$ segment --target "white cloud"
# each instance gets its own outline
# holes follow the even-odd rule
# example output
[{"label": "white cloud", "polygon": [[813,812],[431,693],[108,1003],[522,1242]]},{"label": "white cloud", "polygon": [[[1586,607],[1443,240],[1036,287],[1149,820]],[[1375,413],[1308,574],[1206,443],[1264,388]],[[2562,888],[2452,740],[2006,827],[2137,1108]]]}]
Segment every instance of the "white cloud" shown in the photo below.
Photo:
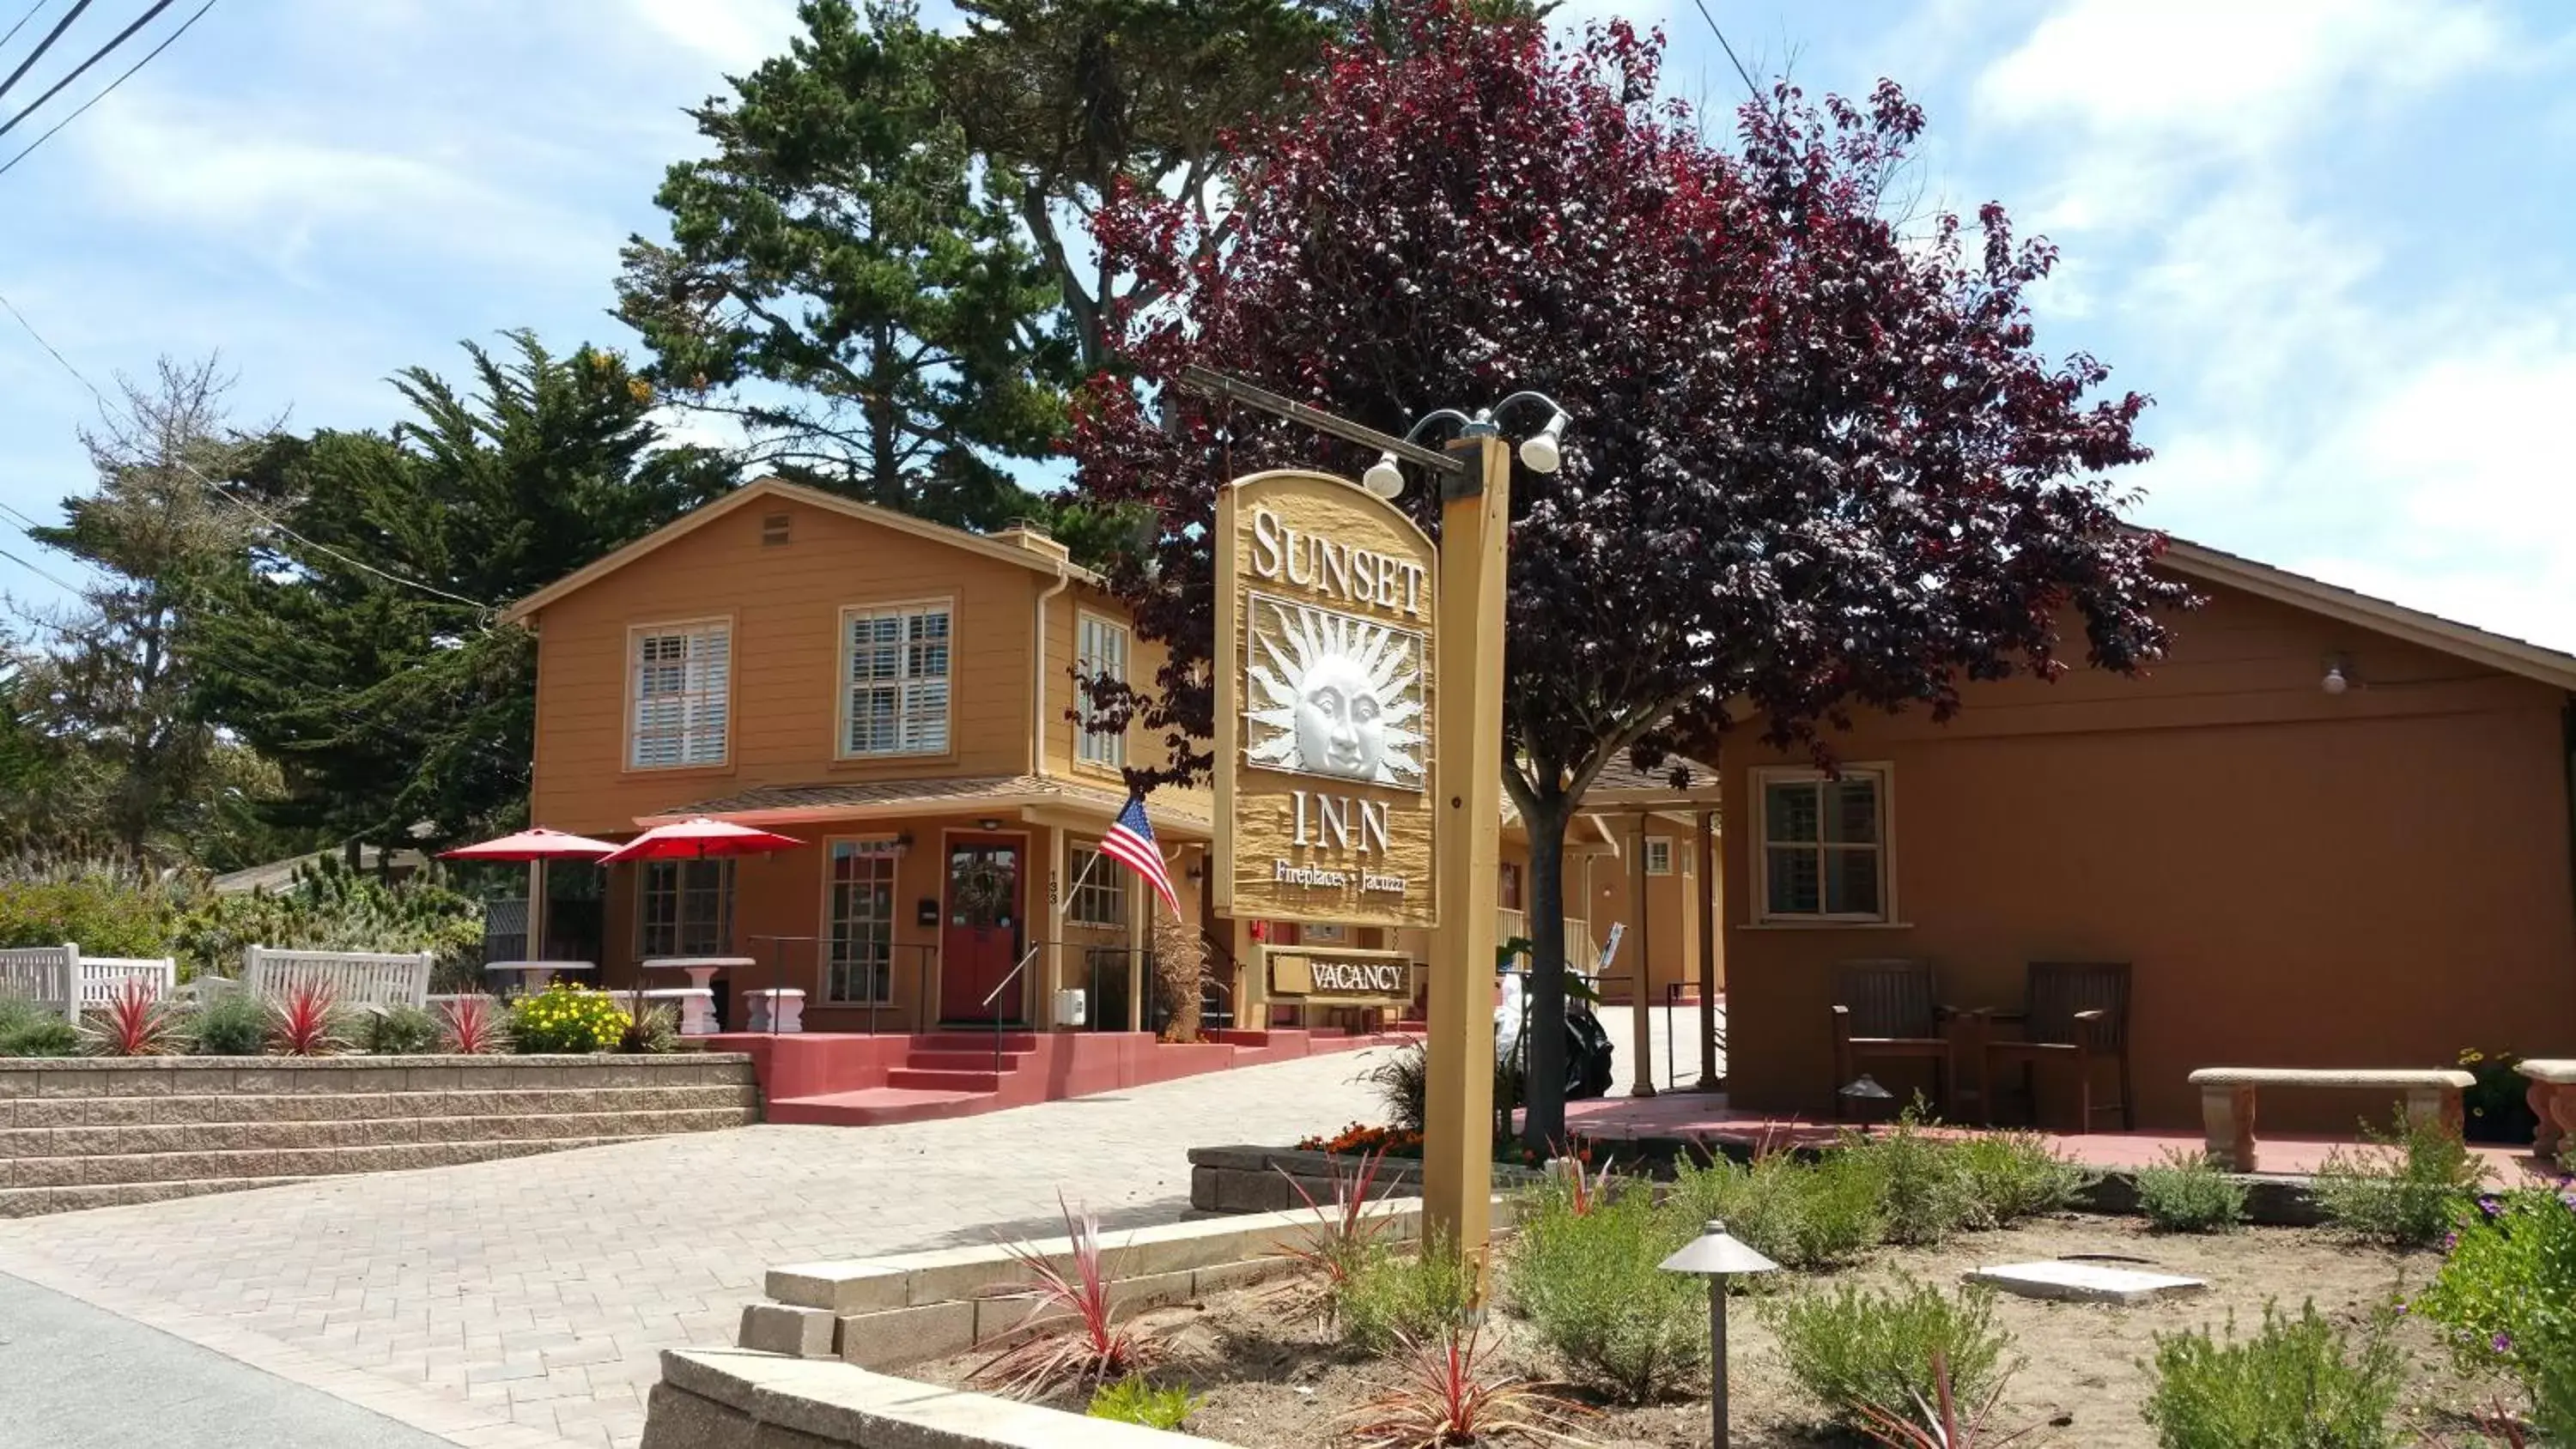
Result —
[{"label": "white cloud", "polygon": [[2444,0],[2081,0],[2044,20],[2020,47],[1988,67],[1976,86],[1976,103],[1989,116],[2009,123],[2052,123],[2071,119],[2101,130],[2151,131],[2223,145],[2262,139],[2323,119],[2328,96],[2378,88],[2430,89],[2503,56],[2505,30],[2485,7]]},{"label": "white cloud", "polygon": [[789,38],[798,31],[792,0],[630,0],[636,15],[670,41],[709,60],[727,74],[739,74],[784,51]]}]

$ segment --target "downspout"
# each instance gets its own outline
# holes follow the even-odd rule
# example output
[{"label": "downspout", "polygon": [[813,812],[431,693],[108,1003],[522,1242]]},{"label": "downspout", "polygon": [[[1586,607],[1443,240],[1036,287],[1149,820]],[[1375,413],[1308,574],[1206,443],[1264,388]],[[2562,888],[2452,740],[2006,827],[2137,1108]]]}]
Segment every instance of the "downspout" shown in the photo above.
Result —
[{"label": "downspout", "polygon": [[[1048,939],[1043,948],[1045,956],[1045,981],[1034,1012],[1028,1013],[1044,1030],[1052,1030],[1055,1024],[1047,1015],[1062,985],[1061,918],[1069,903],[1070,892],[1055,890],[1066,853],[1066,833],[1060,828],[1049,830],[1049,856],[1045,874],[1050,896],[1054,897],[1054,909],[1047,915]],[[1069,589],[1071,578],[1067,561],[1057,559],[1055,584],[1038,594],[1035,607],[1032,752],[1031,775],[1041,777],[1047,774],[1043,743],[1048,726],[1047,699],[1049,602]]]},{"label": "downspout", "polygon": [[[1033,727],[1031,737],[1031,774],[1038,777],[1046,774],[1043,743],[1047,725],[1046,697],[1049,601],[1066,592],[1071,582],[1069,565],[1060,559],[1056,564],[1056,582],[1037,596],[1035,608],[1035,635],[1033,685]],[[1050,873],[1055,869],[1051,862]]]}]

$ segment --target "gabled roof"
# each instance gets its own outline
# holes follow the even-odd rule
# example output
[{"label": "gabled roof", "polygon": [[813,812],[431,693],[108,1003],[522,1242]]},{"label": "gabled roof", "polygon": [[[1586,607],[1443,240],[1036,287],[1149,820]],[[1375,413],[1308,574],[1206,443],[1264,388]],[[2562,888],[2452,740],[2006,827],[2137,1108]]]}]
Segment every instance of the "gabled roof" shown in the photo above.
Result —
[{"label": "gabled roof", "polygon": [[1102,582],[1093,572],[1055,557],[994,538],[919,519],[896,511],[770,477],[756,480],[693,510],[661,528],[523,598],[502,612],[504,622],[520,622],[568,595],[721,518],[763,500],[790,502],[836,513],[919,538],[1018,565],[1049,576],[1063,575],[1096,586]]},{"label": "gabled roof", "polygon": [[2186,578],[2230,587],[2561,689],[2576,691],[2576,656],[2515,638],[2470,626],[2203,545],[2168,536],[2159,564]]}]

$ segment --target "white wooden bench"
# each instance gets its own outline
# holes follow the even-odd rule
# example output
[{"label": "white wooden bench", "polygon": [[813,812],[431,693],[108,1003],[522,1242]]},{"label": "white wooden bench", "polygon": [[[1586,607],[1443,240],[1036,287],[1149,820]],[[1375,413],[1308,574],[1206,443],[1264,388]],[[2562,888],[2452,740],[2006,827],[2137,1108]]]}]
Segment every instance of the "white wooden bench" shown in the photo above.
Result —
[{"label": "white wooden bench", "polygon": [[400,954],[286,950],[253,945],[245,949],[241,985],[261,1000],[280,1003],[293,990],[310,985],[328,986],[337,1005],[346,1008],[381,1008],[402,1004],[426,1007],[435,957],[431,952]]},{"label": "white wooden bench", "polygon": [[2516,1071],[2530,1080],[2526,1098],[2537,1120],[2533,1151],[2544,1159],[2552,1159],[2576,1144],[2576,1059],[2529,1058],[2517,1063]]},{"label": "white wooden bench", "polygon": [[2258,1172],[2255,1130],[2257,1092],[2261,1087],[2402,1092],[2409,1122],[2437,1122],[2458,1133],[2463,1127],[2463,1092],[2476,1081],[2470,1072],[2453,1069],[2313,1069],[2224,1067],[2199,1069],[2189,1073],[2188,1082],[2201,1090],[2207,1152],[2212,1159],[2238,1173]]}]

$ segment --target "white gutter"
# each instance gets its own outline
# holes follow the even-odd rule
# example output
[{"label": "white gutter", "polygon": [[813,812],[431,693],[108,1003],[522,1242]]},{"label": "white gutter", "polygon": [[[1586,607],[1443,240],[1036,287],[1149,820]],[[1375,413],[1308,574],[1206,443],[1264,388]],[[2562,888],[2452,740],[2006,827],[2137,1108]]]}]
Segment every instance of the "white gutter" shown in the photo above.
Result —
[{"label": "white gutter", "polygon": [[1070,587],[1071,577],[1068,563],[1059,559],[1056,566],[1056,582],[1037,596],[1035,610],[1033,693],[1033,728],[1031,736],[1030,774],[1040,776],[1047,774],[1044,756],[1044,739],[1047,727],[1047,689],[1048,603]]}]

